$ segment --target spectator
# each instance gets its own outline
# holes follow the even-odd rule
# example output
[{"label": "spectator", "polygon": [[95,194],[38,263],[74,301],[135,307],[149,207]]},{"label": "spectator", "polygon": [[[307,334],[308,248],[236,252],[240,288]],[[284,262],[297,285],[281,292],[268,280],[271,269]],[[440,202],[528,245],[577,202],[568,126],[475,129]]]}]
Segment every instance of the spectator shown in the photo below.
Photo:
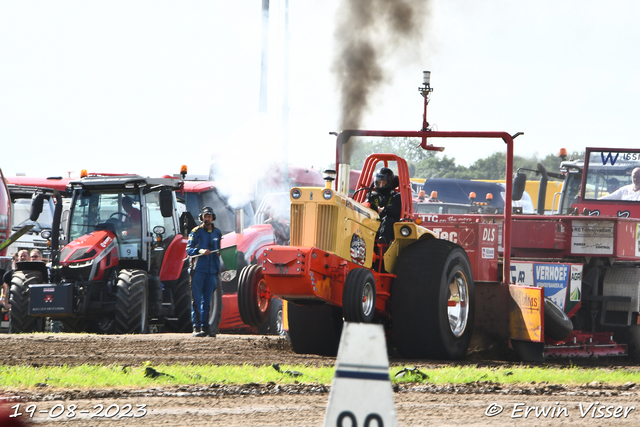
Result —
[{"label": "spectator", "polygon": [[633,169],[631,174],[632,182],[631,184],[621,187],[615,191],[608,195],[599,198],[599,200],[623,200],[640,201],[640,166]]},{"label": "spectator", "polygon": [[30,255],[28,250],[24,249],[23,249],[17,252],[18,257],[17,261],[20,262],[26,261],[30,261]]},{"label": "spectator", "polygon": [[33,261],[38,261],[43,262],[43,258],[41,252],[37,249],[33,249],[30,254],[30,260]]}]

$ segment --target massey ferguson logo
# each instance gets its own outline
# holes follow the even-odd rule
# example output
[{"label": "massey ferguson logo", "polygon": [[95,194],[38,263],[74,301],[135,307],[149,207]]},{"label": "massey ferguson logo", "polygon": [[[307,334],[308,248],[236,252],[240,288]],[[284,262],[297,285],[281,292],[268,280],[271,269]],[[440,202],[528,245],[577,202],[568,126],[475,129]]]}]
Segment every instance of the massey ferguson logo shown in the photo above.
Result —
[{"label": "massey ferguson logo", "polygon": [[44,301],[45,303],[49,303],[53,302],[53,295],[52,295],[49,294],[44,296]]}]

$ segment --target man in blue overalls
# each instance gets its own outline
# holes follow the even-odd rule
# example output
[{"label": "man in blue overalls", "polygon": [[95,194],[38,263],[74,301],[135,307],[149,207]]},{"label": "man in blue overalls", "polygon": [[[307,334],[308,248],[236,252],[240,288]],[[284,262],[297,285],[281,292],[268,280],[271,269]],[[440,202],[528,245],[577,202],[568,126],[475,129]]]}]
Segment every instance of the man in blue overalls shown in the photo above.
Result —
[{"label": "man in blue overalls", "polygon": [[190,232],[186,252],[191,258],[192,317],[193,331],[193,336],[200,337],[210,336],[215,338],[215,331],[212,331],[208,322],[210,305],[213,294],[217,286],[217,276],[220,269],[220,257],[219,253],[221,238],[221,231],[214,226],[213,222],[216,217],[211,207],[204,207],[201,211],[199,218],[202,223]]}]

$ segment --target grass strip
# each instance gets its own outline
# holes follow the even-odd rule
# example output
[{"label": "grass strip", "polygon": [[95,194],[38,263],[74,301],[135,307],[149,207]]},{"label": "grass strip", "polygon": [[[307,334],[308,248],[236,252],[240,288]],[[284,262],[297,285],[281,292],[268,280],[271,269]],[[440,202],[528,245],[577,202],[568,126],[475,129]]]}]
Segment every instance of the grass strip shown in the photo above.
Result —
[{"label": "grass strip", "polygon": [[[301,365],[292,366],[282,365],[279,372],[270,365],[259,366],[249,365],[168,365],[128,367],[117,365],[85,365],[75,366],[45,366],[39,367],[17,366],[0,366],[0,388],[38,388],[44,385],[61,388],[132,388],[165,385],[229,384],[272,383],[280,384],[311,383],[330,385],[333,381],[334,367],[312,367]],[[569,367],[564,368],[536,367],[502,367],[494,368],[467,365],[430,368],[410,368],[394,367],[389,370],[392,383],[461,384],[489,381],[504,384],[530,384],[541,383],[575,385],[596,382],[614,385],[640,382],[640,372],[634,368],[591,368]],[[154,377],[144,376],[148,367],[160,374]],[[404,374],[396,377],[404,369]]]}]

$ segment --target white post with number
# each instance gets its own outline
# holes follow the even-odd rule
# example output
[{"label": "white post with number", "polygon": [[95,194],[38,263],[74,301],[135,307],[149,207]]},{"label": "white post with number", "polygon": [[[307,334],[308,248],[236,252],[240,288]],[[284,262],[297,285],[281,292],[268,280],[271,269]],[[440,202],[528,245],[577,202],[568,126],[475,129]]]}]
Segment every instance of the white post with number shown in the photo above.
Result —
[{"label": "white post with number", "polygon": [[383,327],[377,324],[351,323],[345,322],[343,329],[336,364],[336,370],[324,422],[324,427],[345,427],[360,426],[383,427],[397,426],[397,419],[391,383],[389,373],[389,365]]}]

